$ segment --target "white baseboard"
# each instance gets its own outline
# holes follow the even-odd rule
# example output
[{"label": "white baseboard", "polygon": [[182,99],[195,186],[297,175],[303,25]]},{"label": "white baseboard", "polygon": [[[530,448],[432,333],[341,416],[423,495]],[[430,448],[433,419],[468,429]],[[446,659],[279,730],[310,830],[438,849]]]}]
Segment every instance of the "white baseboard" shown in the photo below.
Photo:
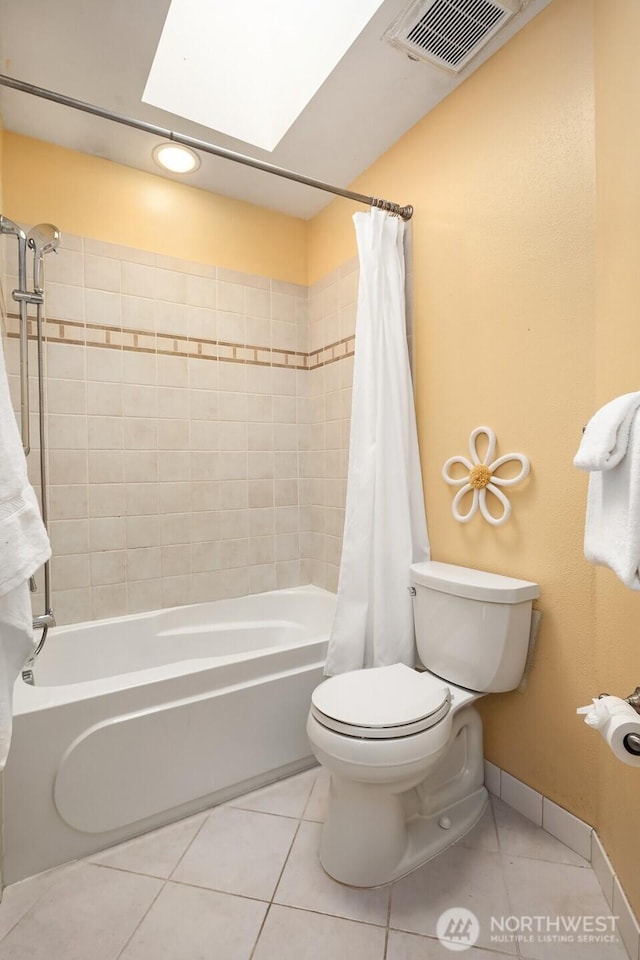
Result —
[{"label": "white baseboard", "polygon": [[625,895],[619,880],[596,832],[591,826],[489,761],[485,761],[485,785],[490,792],[559,840],[590,863],[613,915],[617,917],[616,928],[631,960],[640,960],[640,926]]}]

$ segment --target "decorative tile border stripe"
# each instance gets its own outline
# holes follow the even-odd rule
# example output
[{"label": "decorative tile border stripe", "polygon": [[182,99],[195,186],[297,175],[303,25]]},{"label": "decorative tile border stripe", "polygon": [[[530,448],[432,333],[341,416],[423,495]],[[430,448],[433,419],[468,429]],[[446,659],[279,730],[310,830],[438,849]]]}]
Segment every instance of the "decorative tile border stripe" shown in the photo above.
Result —
[{"label": "decorative tile border stripe", "polygon": [[[222,340],[212,340],[201,338],[189,338],[178,334],[121,328],[98,324],[47,318],[44,328],[46,342],[125,350],[136,352],[238,363],[298,370],[313,370],[354,355],[355,339],[353,335],[309,352],[290,350],[274,347],[267,347]],[[18,314],[9,314],[7,318],[7,336],[14,339],[18,338]],[[30,319],[28,334],[30,339],[36,339],[35,322]]]}]

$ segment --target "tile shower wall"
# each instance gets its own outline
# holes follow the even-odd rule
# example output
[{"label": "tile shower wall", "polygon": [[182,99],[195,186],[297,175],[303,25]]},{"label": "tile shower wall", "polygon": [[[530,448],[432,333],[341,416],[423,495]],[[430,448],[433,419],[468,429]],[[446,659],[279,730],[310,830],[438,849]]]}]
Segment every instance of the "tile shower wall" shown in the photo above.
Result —
[{"label": "tile shower wall", "polygon": [[[312,366],[304,376],[306,391],[301,401],[299,430],[301,521],[301,548],[304,572],[310,582],[331,590],[337,589],[344,521],[353,367],[353,354],[358,278],[358,260],[352,260],[310,287],[308,296],[309,314],[308,332]],[[318,356],[312,351],[322,351]]]},{"label": "tile shower wall", "polygon": [[[67,235],[57,257],[47,258],[47,420],[54,600],[58,621],[63,623],[237,595],[307,582],[311,575],[326,581],[326,573],[314,560],[302,570],[299,482],[299,413],[311,367],[333,356],[334,350],[308,353],[307,288]],[[18,364],[17,319],[9,315],[6,348],[12,391],[17,404]],[[16,286],[13,250],[9,248],[5,292]],[[29,464],[36,483],[36,448]],[[305,473],[316,469],[305,460]]]}]

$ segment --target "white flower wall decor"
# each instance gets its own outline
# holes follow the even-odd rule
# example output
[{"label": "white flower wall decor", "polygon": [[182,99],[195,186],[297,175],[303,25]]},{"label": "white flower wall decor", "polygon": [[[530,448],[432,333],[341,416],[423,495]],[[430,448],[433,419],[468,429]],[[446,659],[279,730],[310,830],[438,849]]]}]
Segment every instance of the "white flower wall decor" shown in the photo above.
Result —
[{"label": "white flower wall decor", "polygon": [[[496,447],[496,435],[490,427],[480,426],[471,431],[469,440],[470,460],[462,456],[455,456],[448,459],[443,466],[442,471],[443,478],[449,485],[460,487],[453,500],[452,511],[454,518],[461,523],[468,523],[479,510],[481,514],[487,522],[495,526],[503,525],[511,516],[511,504],[501,488],[514,486],[522,481],[530,472],[530,461],[524,454],[510,453],[493,460]],[[521,469],[517,475],[507,479],[495,476],[495,472],[510,460],[521,463]],[[492,493],[502,506],[502,513],[498,517],[491,514],[487,505],[487,493]],[[477,438],[484,433],[489,441],[484,455],[481,460],[477,448]],[[460,512],[460,506],[463,499],[471,491],[473,494],[468,511],[464,514]],[[467,473],[461,477],[451,476],[451,468],[460,464]]]}]

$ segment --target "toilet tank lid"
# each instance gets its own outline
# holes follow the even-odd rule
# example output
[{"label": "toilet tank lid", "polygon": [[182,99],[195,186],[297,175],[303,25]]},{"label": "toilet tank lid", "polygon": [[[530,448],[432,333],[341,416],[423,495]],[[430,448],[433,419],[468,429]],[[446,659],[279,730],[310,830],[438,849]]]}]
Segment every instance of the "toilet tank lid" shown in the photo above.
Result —
[{"label": "toilet tank lid", "polygon": [[411,565],[411,584],[429,587],[434,590],[466,598],[498,603],[513,604],[538,598],[540,594],[539,585],[535,583],[475,569],[433,561],[427,561]]}]

